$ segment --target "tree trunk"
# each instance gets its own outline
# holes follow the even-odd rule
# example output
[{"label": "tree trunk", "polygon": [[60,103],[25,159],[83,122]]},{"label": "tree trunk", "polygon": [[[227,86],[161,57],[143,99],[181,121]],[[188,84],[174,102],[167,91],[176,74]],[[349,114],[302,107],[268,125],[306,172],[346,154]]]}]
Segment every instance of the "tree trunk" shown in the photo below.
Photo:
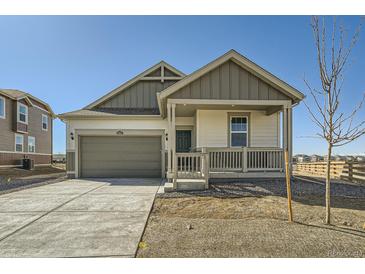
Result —
[{"label": "tree trunk", "polygon": [[331,169],[331,161],[332,149],[332,145],[330,142],[328,145],[328,149],[326,171],[326,224],[330,224],[331,223],[330,216],[330,187],[331,173],[330,175]]}]

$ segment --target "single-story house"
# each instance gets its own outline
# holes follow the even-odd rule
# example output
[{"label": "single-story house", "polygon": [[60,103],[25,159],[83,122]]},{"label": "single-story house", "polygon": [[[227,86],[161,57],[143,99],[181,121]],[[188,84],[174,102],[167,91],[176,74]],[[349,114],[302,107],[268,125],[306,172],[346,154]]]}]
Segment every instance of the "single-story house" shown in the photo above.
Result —
[{"label": "single-story house", "polygon": [[67,174],[71,177],[154,177],[167,178],[167,187],[178,189],[207,188],[209,178],[284,177],[283,151],[287,148],[291,160],[292,150],[292,109],[305,97],[301,92],[235,51],[231,50],[192,73],[187,75],[163,61],[153,66],[90,104],[82,109],[58,115],[66,123],[67,137]]}]

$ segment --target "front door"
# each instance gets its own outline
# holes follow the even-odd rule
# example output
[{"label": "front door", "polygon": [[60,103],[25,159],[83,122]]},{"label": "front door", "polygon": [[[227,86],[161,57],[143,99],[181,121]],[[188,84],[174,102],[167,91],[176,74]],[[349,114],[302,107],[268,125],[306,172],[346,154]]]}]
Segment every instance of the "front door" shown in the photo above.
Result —
[{"label": "front door", "polygon": [[176,152],[189,152],[191,149],[191,130],[176,130]]}]

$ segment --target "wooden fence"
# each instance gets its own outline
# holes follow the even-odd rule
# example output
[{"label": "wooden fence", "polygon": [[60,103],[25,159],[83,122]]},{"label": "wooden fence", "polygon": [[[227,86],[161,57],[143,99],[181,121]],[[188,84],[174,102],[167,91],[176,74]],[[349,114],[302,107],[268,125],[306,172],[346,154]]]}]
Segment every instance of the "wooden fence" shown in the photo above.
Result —
[{"label": "wooden fence", "polygon": [[[332,161],[331,164],[330,174],[332,179],[339,179],[351,182],[360,182],[365,183],[365,162],[359,162],[351,161],[347,162],[343,161]],[[293,165],[294,174],[299,175],[307,176],[326,177],[326,162],[305,162],[303,163],[297,163]]]}]

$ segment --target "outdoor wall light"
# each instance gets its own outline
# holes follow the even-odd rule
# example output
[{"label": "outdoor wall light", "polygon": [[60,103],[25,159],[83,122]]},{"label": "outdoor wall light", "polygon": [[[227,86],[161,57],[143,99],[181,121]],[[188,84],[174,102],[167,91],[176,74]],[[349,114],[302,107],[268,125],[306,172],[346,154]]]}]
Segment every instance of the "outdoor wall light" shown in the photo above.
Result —
[{"label": "outdoor wall light", "polygon": [[74,140],[74,133],[72,132],[71,131],[70,136],[71,140]]}]

